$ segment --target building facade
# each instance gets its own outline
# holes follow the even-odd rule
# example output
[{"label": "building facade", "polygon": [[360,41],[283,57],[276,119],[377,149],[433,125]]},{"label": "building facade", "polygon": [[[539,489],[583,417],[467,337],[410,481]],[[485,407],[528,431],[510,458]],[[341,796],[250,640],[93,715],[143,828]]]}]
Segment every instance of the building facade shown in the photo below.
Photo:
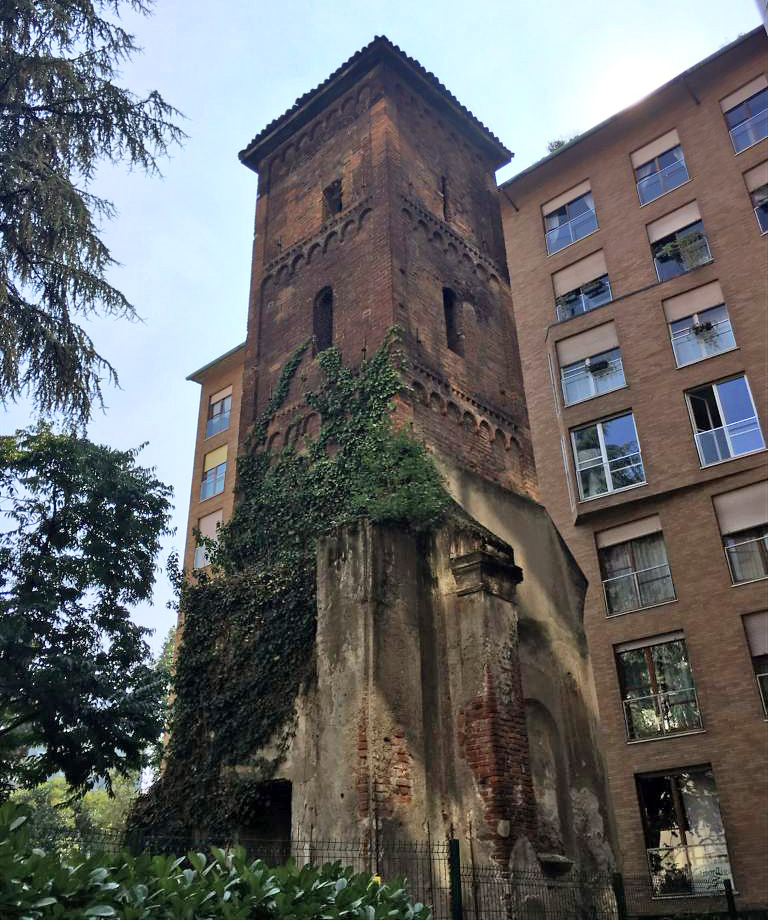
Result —
[{"label": "building facade", "polygon": [[768,847],[768,774],[766,767],[768,640],[768,494],[765,441],[768,435],[766,306],[768,302],[768,87],[765,31],[760,27],[506,183],[500,189],[512,289],[540,494],[589,581],[584,615],[599,701],[602,738],[625,872],[650,872],[659,894],[672,896],[701,890],[717,874],[730,874],[745,904],[768,902],[764,856]]},{"label": "building facade", "polygon": [[[768,124],[765,32],[758,29],[497,189],[492,175],[509,153],[434,77],[379,38],[253,139],[240,158],[259,175],[247,342],[190,377],[203,384],[185,565],[188,572],[206,563],[192,529],[211,537],[232,511],[235,452],[271,395],[281,368],[297,346],[311,337],[316,351],[334,343],[354,365],[398,325],[409,360],[411,397],[398,401],[396,416],[428,444],[462,510],[512,552],[524,579],[514,590],[518,680],[526,732],[504,730],[479,680],[481,657],[463,675],[457,659],[440,659],[455,681],[442,703],[430,675],[435,635],[444,649],[486,643],[491,633],[460,637],[436,627],[429,642],[407,617],[386,626],[399,652],[348,635],[360,654],[341,662],[324,654],[326,698],[307,702],[283,780],[292,784],[291,833],[322,825],[338,835],[385,819],[392,832],[423,838],[425,828],[482,829],[487,853],[508,856],[518,828],[540,856],[564,858],[586,868],[614,864],[600,774],[605,757],[622,868],[631,876],[649,876],[659,898],[703,893],[725,875],[733,879],[742,904],[768,904],[763,862],[768,836],[766,759],[768,512],[766,473],[766,244],[768,225]],[[432,554],[373,531],[340,536],[328,545],[319,577],[319,643],[336,650],[344,621],[369,622],[333,575],[351,553],[423,558],[424,572],[409,575],[387,609],[408,609],[427,580],[442,588],[420,616],[436,625],[463,619],[455,560],[462,527],[439,538]],[[276,451],[312,430],[297,387],[271,426],[269,448]],[[592,661],[581,648],[581,578],[558,530],[588,580],[583,618]],[[474,699],[487,718],[468,747],[465,721]],[[407,648],[418,648],[421,663],[393,690]],[[436,751],[455,767],[451,782],[424,767]],[[317,777],[334,773],[334,801],[324,807]],[[350,723],[358,727],[347,758],[334,746]],[[384,680],[373,692],[358,681],[366,670]],[[531,786],[506,783],[524,764]],[[522,788],[529,804],[517,812],[509,805]],[[309,357],[301,369],[312,385],[316,371]],[[232,386],[227,428],[221,418]],[[341,679],[345,705],[331,686]]]},{"label": "building facade", "polygon": [[321,380],[315,355],[334,344],[351,367],[385,343],[394,327],[407,362],[406,389],[396,402],[394,419],[427,443],[457,504],[429,541],[402,529],[360,523],[329,535],[318,547],[316,679],[297,700],[289,748],[276,774],[260,776],[270,751],[258,750],[235,771],[257,785],[264,798],[259,827],[240,827],[237,832],[296,839],[439,840],[454,835],[471,842],[476,858],[543,872],[610,870],[615,864],[597,735],[594,691],[581,618],[585,581],[543,507],[539,505],[494,173],[511,155],[435,78],[384,38],[379,37],[252,140],[240,157],[259,177],[246,345],[191,376],[203,384],[186,563],[189,572],[208,562],[192,532],[210,536],[232,509],[232,446],[238,418],[240,451],[275,391],[281,369],[303,343],[312,343],[267,431],[267,450],[273,453],[313,435],[317,424],[302,395]]},{"label": "building facade", "polygon": [[201,386],[186,539],[183,563],[184,572],[191,573],[208,565],[205,547],[197,543],[196,532],[209,539],[215,539],[218,527],[230,518],[233,509],[242,389],[245,342],[187,376],[187,380],[197,383]]}]

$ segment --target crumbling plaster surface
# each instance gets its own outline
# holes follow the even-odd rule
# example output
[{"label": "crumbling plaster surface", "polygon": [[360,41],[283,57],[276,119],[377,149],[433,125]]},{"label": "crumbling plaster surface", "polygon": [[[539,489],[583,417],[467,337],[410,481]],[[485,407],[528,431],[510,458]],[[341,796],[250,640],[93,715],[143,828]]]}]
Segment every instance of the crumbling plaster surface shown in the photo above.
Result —
[{"label": "crumbling plaster surface", "polygon": [[[321,542],[318,552],[317,682],[298,703],[295,736],[279,775],[293,782],[293,836],[299,839],[437,840],[452,836],[472,838],[475,858],[506,863],[516,842],[524,838],[534,847],[567,856],[581,868],[607,867],[612,861],[605,833],[605,814],[600,767],[589,741],[594,718],[580,691],[586,667],[579,615],[581,583],[567,556],[558,563],[571,580],[553,589],[565,595],[570,606],[551,623],[552,597],[537,608],[537,599],[556,574],[534,569],[523,609],[522,587],[489,578],[490,590],[457,587],[456,558],[469,559],[461,527],[453,519],[430,538],[364,521],[341,528]],[[510,512],[523,518],[515,524],[527,544],[514,561],[536,560],[533,538],[552,541],[537,505],[510,503]],[[547,743],[542,746],[540,726],[525,723],[533,701],[547,713]]]}]

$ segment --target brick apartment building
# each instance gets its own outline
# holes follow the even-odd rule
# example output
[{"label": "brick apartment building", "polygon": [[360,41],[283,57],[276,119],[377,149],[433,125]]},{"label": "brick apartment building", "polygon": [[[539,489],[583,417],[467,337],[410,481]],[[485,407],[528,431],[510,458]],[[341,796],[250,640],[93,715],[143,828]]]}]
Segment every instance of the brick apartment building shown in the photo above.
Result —
[{"label": "brick apartment building", "polygon": [[[505,149],[425,71],[417,73],[419,103],[391,75],[384,80],[389,99],[339,95],[338,112],[323,98],[361,63],[358,55],[256,138],[243,157],[261,157],[249,341],[189,377],[202,385],[185,564],[187,572],[206,563],[191,529],[210,535],[231,512],[238,439],[264,404],[283,362],[308,331],[337,344],[354,361],[395,322],[404,327],[416,398],[403,416],[436,450],[484,479],[545,505],[589,581],[584,612],[623,871],[634,876],[650,873],[658,894],[683,895],[707,885],[712,873],[731,874],[743,904],[768,904],[764,859],[768,844],[766,713],[768,702],[768,483],[766,479],[766,231],[768,227],[768,128],[765,30],[760,29],[740,39],[497,189],[488,179]],[[344,138],[323,156],[327,174],[317,177],[310,151],[339,118]],[[272,432],[272,448],[295,437],[290,406]],[[383,193],[392,224],[370,203]],[[490,218],[501,203],[504,240]],[[516,338],[519,345],[526,396],[519,390]],[[508,322],[507,265],[515,322]],[[431,167],[455,147],[440,176]],[[458,116],[467,135],[444,127]],[[317,267],[309,279],[301,270],[315,257]],[[531,439],[539,484],[530,465]]]},{"label": "brick apartment building", "polygon": [[603,748],[625,870],[633,875],[649,869],[670,895],[713,870],[730,872],[746,903],[767,902],[768,784],[766,733],[768,694],[768,486],[766,479],[768,243],[768,41],[761,27],[686,71],[638,104],[618,114],[502,185],[500,189],[511,282],[540,494],[589,581],[585,617],[600,710]]}]

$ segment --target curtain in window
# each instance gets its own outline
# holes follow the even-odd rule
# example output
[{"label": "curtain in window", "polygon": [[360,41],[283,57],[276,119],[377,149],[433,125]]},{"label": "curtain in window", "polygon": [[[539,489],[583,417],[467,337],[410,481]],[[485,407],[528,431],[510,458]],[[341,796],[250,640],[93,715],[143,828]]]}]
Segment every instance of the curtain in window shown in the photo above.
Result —
[{"label": "curtain in window", "polygon": [[636,609],[641,606],[637,583],[633,573],[634,569],[630,543],[623,543],[601,549],[600,554],[603,571],[606,600],[609,614],[616,614]]},{"label": "curtain in window", "polygon": [[724,537],[724,542],[730,563],[734,584],[768,577],[768,527],[764,525],[758,527],[750,528]]},{"label": "curtain in window", "polygon": [[650,606],[674,599],[674,591],[668,565],[664,540],[662,533],[655,533],[632,541],[635,563],[638,573],[637,577],[641,606]]}]

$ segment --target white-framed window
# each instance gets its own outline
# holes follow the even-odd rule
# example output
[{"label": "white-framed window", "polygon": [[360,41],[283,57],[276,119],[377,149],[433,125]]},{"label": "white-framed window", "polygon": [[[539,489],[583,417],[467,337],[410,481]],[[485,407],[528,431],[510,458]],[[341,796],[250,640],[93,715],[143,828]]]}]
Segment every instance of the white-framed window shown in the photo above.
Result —
[{"label": "white-framed window", "polygon": [[713,502],[732,583],[737,585],[768,578],[768,481],[763,481],[713,496]]},{"label": "white-framed window", "polygon": [[564,401],[565,405],[571,405],[611,391],[623,387],[626,383],[620,349],[614,348],[565,366],[561,368],[561,381]]},{"label": "white-framed window", "polygon": [[210,396],[206,424],[205,438],[209,438],[218,433],[225,430],[229,427],[231,410],[232,395],[232,387],[230,386]]},{"label": "white-framed window", "polygon": [[227,463],[227,446],[226,444],[206,454],[203,459],[203,475],[201,484],[200,499],[202,501],[221,493],[224,491]]},{"label": "white-framed window", "polygon": [[589,184],[586,183],[559,197],[541,207],[544,216],[546,245],[548,254],[555,253],[596,231],[598,227],[593,197]]},{"label": "white-framed window", "polygon": [[670,336],[677,366],[681,367],[736,348],[736,343],[726,305],[722,304],[705,309],[669,323]]},{"label": "white-framed window", "polygon": [[[218,529],[221,525],[223,520],[223,510],[219,509],[209,514],[204,516],[199,519],[197,529],[201,537],[210,540],[217,540],[218,536]],[[194,569],[205,568],[209,563],[209,559],[206,547],[199,542],[195,548],[193,567]]]},{"label": "white-framed window", "polygon": [[728,128],[734,152],[738,153],[756,144],[768,136],[768,88],[763,88],[724,111],[724,115]]},{"label": "white-framed window", "polygon": [[656,515],[598,533],[596,537],[606,611],[608,616],[614,616],[671,602],[676,599],[675,591],[667,556],[666,547],[659,519]]},{"label": "white-framed window", "polygon": [[618,416],[596,422],[571,430],[571,440],[581,501],[645,483],[645,477],[640,448],[632,411]]},{"label": "white-framed window", "polygon": [[768,717],[768,611],[763,611],[743,616],[743,621],[752,660],[753,669],[757,686],[765,716]]},{"label": "white-framed window", "polygon": [[638,194],[641,204],[644,205],[658,198],[688,181],[689,176],[681,145],[677,144],[635,167],[635,175]]},{"label": "white-framed window", "polygon": [[614,649],[628,741],[638,741],[701,730],[702,725],[692,670],[683,633],[677,632],[653,638],[621,644]]},{"label": "white-framed window", "polygon": [[686,393],[690,417],[700,461],[703,467],[764,449],[765,445],[747,378],[742,375],[699,387]]}]

